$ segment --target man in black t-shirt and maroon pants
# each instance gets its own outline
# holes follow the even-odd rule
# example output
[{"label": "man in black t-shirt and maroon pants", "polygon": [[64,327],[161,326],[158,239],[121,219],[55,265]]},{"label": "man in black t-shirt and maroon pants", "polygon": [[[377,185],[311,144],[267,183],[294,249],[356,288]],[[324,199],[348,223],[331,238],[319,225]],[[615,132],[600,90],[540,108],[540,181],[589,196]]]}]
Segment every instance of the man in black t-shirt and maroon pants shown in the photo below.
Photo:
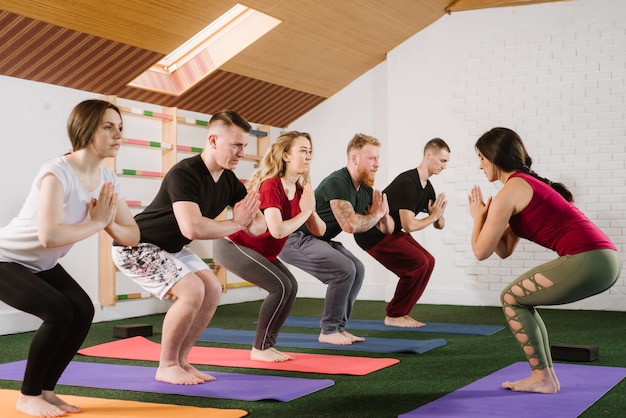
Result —
[{"label": "man in black t-shirt and maroon pants", "polygon": [[[450,155],[450,150],[447,144],[440,138],[431,139],[425,146],[423,159],[417,168],[399,174],[383,192],[388,197],[389,213],[395,224],[394,233],[386,235],[376,228],[372,228],[366,232],[355,234],[356,243],[384,266],[398,276],[399,280],[393,297],[386,309],[385,325],[397,327],[412,328],[424,326],[425,324],[412,318],[409,314],[424,291],[432,273],[435,261],[434,257],[412,237],[411,232],[421,230],[432,224],[436,229],[442,229],[445,224],[443,215],[447,202],[444,194],[436,195],[433,187],[428,179],[434,174],[439,174],[447,165]],[[416,215],[423,211],[429,215],[418,220]]]}]

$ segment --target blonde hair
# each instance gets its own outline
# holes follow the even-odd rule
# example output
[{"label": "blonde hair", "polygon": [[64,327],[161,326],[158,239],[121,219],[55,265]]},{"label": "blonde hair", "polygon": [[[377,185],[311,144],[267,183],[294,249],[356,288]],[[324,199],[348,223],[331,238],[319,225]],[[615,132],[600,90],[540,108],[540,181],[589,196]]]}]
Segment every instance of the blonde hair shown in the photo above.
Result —
[{"label": "blonde hair", "polygon": [[[261,183],[268,178],[277,177],[281,178],[285,175],[286,167],[286,163],[283,159],[284,154],[290,151],[295,140],[300,137],[307,138],[312,145],[311,136],[307,133],[296,131],[288,131],[280,135],[267,151],[260,162],[258,167],[251,176],[246,186],[249,191],[258,189]],[[309,172],[302,174],[298,182],[301,186],[310,182]]]},{"label": "blonde hair", "polygon": [[379,147],[381,145],[378,139],[372,136],[366,135],[361,133],[357,133],[349,142],[347,148],[347,154],[349,155],[352,150],[360,150],[366,145],[370,144]]}]

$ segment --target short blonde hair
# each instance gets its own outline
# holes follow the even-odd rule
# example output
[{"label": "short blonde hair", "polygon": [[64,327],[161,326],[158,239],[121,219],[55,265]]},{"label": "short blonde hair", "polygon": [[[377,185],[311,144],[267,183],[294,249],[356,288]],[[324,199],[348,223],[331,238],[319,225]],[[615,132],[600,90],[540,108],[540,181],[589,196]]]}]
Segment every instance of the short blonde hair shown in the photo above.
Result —
[{"label": "short blonde hair", "polygon": [[379,147],[381,145],[378,139],[372,136],[366,135],[361,133],[357,133],[349,142],[347,147],[347,151],[348,155],[352,150],[360,150],[366,145],[370,144]]}]

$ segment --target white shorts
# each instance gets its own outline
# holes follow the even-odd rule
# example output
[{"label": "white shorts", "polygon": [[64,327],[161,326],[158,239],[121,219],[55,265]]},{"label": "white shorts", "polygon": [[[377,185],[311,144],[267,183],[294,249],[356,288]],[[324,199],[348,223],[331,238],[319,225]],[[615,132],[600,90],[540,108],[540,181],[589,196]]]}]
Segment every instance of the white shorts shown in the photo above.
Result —
[{"label": "white shorts", "polygon": [[120,271],[144,289],[162,300],[174,284],[178,282],[181,278],[190,273],[209,269],[208,265],[198,256],[186,247],[176,253],[170,253],[153,244],[141,243],[134,247],[112,246],[112,257],[115,264]]}]

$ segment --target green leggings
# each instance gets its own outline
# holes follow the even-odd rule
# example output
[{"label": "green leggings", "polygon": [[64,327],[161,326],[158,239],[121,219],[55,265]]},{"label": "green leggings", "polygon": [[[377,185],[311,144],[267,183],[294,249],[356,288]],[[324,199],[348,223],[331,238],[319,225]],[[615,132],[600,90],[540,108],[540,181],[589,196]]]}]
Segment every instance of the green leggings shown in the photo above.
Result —
[{"label": "green leggings", "polygon": [[[609,249],[601,249],[573,255],[562,256],[557,259],[538,266],[517,278],[502,291],[501,300],[507,323],[526,355],[532,370],[540,370],[553,366],[547,330],[543,321],[534,307],[540,305],[557,305],[569,303],[583,299],[605,291],[615,283],[620,275],[621,263],[617,252]],[[546,277],[548,281],[537,279],[535,275],[539,273]]]}]

